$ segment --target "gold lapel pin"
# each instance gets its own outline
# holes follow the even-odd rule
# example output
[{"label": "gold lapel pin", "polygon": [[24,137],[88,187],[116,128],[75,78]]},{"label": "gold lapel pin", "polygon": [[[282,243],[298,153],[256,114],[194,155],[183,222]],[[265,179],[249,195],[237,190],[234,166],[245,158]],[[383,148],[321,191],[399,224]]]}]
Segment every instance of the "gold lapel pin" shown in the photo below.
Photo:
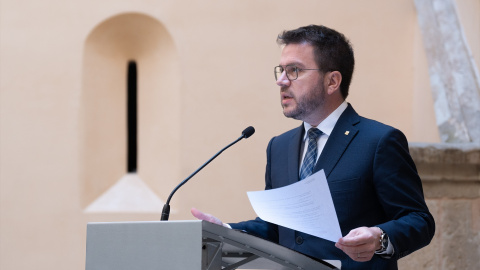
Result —
[{"label": "gold lapel pin", "polygon": [[346,130],[345,135],[349,135],[349,131],[347,131]]}]

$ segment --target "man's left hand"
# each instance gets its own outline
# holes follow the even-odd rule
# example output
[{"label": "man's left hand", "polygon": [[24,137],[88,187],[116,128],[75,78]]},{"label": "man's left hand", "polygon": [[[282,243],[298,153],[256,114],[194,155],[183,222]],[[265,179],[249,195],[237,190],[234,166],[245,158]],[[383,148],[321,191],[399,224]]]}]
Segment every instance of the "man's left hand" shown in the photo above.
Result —
[{"label": "man's left hand", "polygon": [[370,260],[374,255],[376,250],[380,249],[380,242],[381,230],[377,227],[361,227],[352,230],[345,236],[339,239],[335,246],[345,252],[349,257],[355,261],[361,262],[365,262]]}]

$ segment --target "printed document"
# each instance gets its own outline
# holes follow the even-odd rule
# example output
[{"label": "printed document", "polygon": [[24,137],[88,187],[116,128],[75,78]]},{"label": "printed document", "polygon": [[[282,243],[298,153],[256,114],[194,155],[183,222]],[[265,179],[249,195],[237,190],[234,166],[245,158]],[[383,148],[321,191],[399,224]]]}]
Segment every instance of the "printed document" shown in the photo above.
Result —
[{"label": "printed document", "polygon": [[296,183],[283,187],[275,189],[260,191],[247,192],[251,205],[258,216],[264,220],[275,224],[335,242],[342,237],[340,227],[327,181],[324,171],[322,170]]}]

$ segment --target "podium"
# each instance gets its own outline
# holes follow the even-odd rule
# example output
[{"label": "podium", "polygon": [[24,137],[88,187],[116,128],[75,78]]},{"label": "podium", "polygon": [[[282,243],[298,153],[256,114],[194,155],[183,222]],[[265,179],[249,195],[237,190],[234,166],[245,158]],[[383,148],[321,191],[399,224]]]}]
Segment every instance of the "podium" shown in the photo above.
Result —
[{"label": "podium", "polygon": [[307,270],[340,269],[339,261],[319,261],[279,245],[240,231],[230,229],[208,222],[194,220],[196,221],[160,221],[138,222],[88,223],[87,228],[86,261],[86,270],[130,270],[134,269],[149,270],[209,270],[252,269]]}]

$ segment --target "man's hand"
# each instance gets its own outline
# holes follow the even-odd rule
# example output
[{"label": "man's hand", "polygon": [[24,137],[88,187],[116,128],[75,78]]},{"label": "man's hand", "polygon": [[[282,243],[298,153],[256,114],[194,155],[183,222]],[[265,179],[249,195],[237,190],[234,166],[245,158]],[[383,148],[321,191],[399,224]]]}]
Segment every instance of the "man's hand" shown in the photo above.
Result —
[{"label": "man's hand", "polygon": [[346,236],[339,239],[335,246],[345,252],[349,257],[355,261],[364,262],[371,260],[376,250],[380,249],[380,242],[381,230],[377,227],[362,227],[351,230]]},{"label": "man's hand", "polygon": [[223,222],[221,220],[210,214],[204,213],[202,211],[198,210],[195,208],[191,208],[191,212],[193,216],[200,220],[208,221],[209,222],[223,226],[224,226]]}]

